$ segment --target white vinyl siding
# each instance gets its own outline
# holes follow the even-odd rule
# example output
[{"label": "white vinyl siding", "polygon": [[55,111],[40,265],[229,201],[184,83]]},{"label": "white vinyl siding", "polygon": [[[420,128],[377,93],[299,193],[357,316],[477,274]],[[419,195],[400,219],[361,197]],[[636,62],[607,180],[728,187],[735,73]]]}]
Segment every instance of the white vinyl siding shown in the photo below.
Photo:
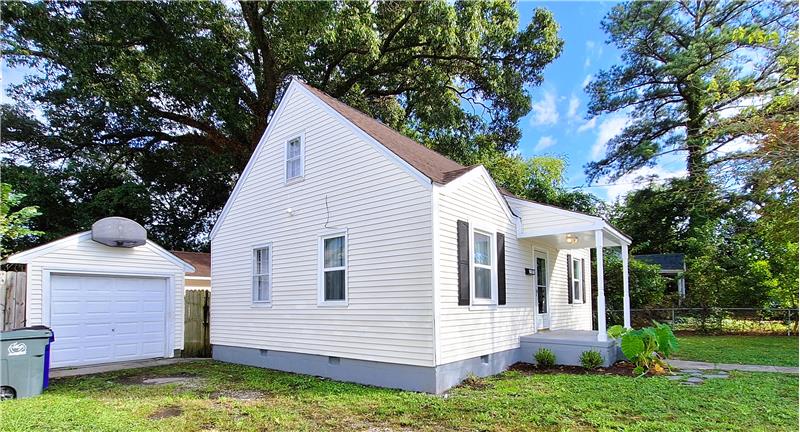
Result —
[{"label": "white vinyl siding", "polygon": [[567,229],[573,229],[576,231],[584,229],[594,222],[589,217],[578,214],[572,214],[563,210],[538,204],[531,205],[529,202],[510,198],[509,203],[513,207],[515,214],[521,217],[522,221],[521,226],[523,232],[535,232],[548,229],[555,227]]},{"label": "white vinyl siding", "polygon": [[[519,337],[534,333],[534,277],[525,275],[524,268],[534,266],[533,248],[546,253],[548,257],[550,329],[562,329],[591,330],[591,301],[584,304],[568,304],[567,263],[566,257],[567,253],[588,262],[589,249],[560,250],[548,244],[528,239],[517,239],[515,222],[510,220],[490,188],[492,187],[484,177],[478,176],[453,189],[441,190],[437,195],[439,212],[437,223],[440,241],[440,292],[437,341],[437,364],[443,364],[519,347]],[[480,221],[494,226],[496,231],[505,234],[506,271],[506,304],[482,309],[458,305],[457,240],[456,224],[458,220]]]},{"label": "white vinyl siding", "polygon": [[156,274],[160,277],[169,277],[173,284],[170,288],[173,292],[171,305],[167,305],[167,318],[171,331],[168,337],[174,350],[183,348],[183,321],[184,270],[162,256],[149,244],[132,248],[119,248],[109,247],[93,241],[88,233],[81,237],[76,235],[75,240],[31,260],[27,265],[27,279],[26,325],[48,324],[49,317],[42,316],[47,312],[43,302],[45,270],[52,274],[58,274],[58,270],[67,271],[71,274],[84,274],[141,275]]},{"label": "white vinyl siding", "polygon": [[[232,203],[212,242],[212,277],[211,340],[214,344],[425,366],[433,365],[433,286],[431,194],[418,180],[314,102],[299,89],[287,93],[284,110],[272,119],[275,123],[248,175],[243,178],[237,198]],[[344,229],[347,233],[347,307],[319,307],[319,237]],[[269,240],[273,246],[272,267],[272,300],[270,308],[251,308],[250,278],[250,244]],[[305,179],[289,188],[284,187],[284,148],[286,141],[299,135],[304,130]]]},{"label": "white vinyl siding", "polygon": [[[592,330],[592,307],[590,283],[592,277],[590,266],[590,254],[589,249],[583,249],[563,250],[551,249],[551,257],[558,255],[556,261],[552,266],[553,270],[551,284],[550,308],[551,312],[551,330],[567,329],[582,330]],[[587,298],[586,302],[573,301],[570,305],[567,292],[567,254],[578,260],[583,259],[583,269],[585,280],[587,285],[585,290]]]},{"label": "white vinyl siding", "polygon": [[[452,189],[440,189],[437,197],[439,209],[438,228],[440,243],[439,280],[438,351],[437,364],[443,364],[519,347],[519,336],[533,333],[533,298],[532,279],[524,274],[524,267],[532,267],[532,250],[519,248],[516,244],[516,227],[506,214],[490,189],[491,185],[482,177],[477,177]],[[491,226],[493,232],[503,233],[505,237],[506,281],[506,304],[488,307],[458,306],[457,241],[457,220],[470,221],[470,230]],[[476,289],[473,283],[470,290]]]}]

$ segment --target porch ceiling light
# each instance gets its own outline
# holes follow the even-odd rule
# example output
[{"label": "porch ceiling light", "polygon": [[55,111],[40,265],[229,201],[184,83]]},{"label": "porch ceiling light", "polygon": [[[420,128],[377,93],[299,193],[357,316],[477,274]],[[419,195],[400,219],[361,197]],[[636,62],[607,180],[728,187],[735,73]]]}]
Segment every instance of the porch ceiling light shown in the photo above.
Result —
[{"label": "porch ceiling light", "polygon": [[567,234],[566,237],[566,243],[571,244],[575,244],[578,242],[578,238],[576,235],[572,234]]}]

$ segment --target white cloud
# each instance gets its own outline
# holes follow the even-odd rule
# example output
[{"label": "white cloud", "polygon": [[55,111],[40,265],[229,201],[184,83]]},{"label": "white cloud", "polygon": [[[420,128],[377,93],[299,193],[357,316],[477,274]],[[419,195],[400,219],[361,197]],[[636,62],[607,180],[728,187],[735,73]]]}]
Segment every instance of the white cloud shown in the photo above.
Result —
[{"label": "white cloud", "polygon": [[586,50],[586,56],[584,64],[584,68],[589,68],[592,63],[592,59],[596,59],[601,57],[603,52],[603,44],[598,44],[592,40],[588,40],[585,42]]},{"label": "white cloud", "polygon": [[543,97],[540,101],[533,103],[532,107],[533,115],[531,118],[531,124],[535,126],[542,125],[549,125],[556,124],[559,119],[559,115],[556,102],[557,100],[557,96],[555,92],[551,91],[545,91]]},{"label": "white cloud", "polygon": [[588,86],[592,79],[593,78],[592,74],[588,74],[584,79],[581,85],[582,88],[586,88]]},{"label": "white cloud", "polygon": [[574,93],[570,98],[568,108],[567,116],[572,120],[577,120],[578,118],[577,114],[580,106],[580,100]]},{"label": "white cloud", "polygon": [[597,57],[601,56],[603,52],[603,48],[602,44],[597,44],[595,41],[591,40],[587,40],[586,43],[586,51],[590,54]]},{"label": "white cloud", "polygon": [[556,144],[556,140],[550,136],[542,136],[538,141],[534,149],[535,152],[539,152],[551,147]]},{"label": "white cloud", "polygon": [[733,139],[718,149],[715,153],[721,155],[740,152],[748,152],[754,150],[758,145],[755,139],[751,137],[743,137],[745,136]]},{"label": "white cloud", "polygon": [[597,138],[591,150],[591,156],[594,160],[598,159],[602,155],[607,143],[613,138],[622,132],[628,123],[628,118],[624,116],[613,116],[605,119],[598,127]]},{"label": "white cloud", "polygon": [[596,123],[597,117],[594,117],[584,123],[577,128],[577,132],[580,133],[593,129],[596,125]]},{"label": "white cloud", "polygon": [[727,119],[739,114],[744,110],[750,108],[762,108],[769,102],[769,98],[763,97],[748,97],[740,100],[735,103],[720,108],[718,112],[721,118]]}]

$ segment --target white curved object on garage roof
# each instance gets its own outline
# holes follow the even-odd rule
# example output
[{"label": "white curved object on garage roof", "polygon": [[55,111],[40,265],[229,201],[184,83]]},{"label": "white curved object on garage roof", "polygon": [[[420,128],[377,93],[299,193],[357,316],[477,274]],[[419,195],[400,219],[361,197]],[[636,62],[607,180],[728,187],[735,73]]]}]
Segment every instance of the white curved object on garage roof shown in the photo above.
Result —
[{"label": "white curved object on garage roof", "polygon": [[96,221],[92,226],[91,233],[91,237],[93,241],[112,247],[123,247],[130,248],[144,245],[147,240],[147,233],[144,227],[132,220],[122,217],[109,217]]}]

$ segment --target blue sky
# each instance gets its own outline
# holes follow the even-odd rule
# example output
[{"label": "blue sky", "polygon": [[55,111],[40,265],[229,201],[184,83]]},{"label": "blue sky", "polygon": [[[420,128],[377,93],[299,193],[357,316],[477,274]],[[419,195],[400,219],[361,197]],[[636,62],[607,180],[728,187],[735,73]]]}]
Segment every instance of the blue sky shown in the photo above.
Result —
[{"label": "blue sky", "polygon": [[583,89],[594,74],[619,62],[621,53],[613,46],[606,44],[607,37],[601,28],[601,20],[613,6],[614,2],[594,2],[551,1],[547,2],[519,2],[520,25],[528,25],[535,8],[542,7],[552,11],[561,28],[560,35],[564,42],[563,52],[559,58],[545,68],[544,75],[544,84],[531,90],[533,110],[520,124],[523,132],[519,150],[523,156],[554,155],[564,157],[568,163],[566,178],[568,186],[580,186],[604,199],[612,200],[639,185],[638,177],[642,175],[656,175],[667,177],[682,175],[684,168],[680,159],[663,160],[658,166],[644,169],[634,174],[626,176],[610,184],[604,180],[587,189],[584,165],[603,156],[606,142],[622,130],[627,122],[624,115],[607,115],[592,119],[586,119],[588,98]]},{"label": "blue sky", "polygon": [[[518,4],[521,26],[526,26],[530,21],[534,8],[543,7],[552,11],[561,27],[560,34],[565,43],[561,56],[545,68],[543,85],[531,89],[533,109],[520,123],[523,134],[518,151],[525,157],[541,155],[553,155],[565,158],[568,164],[566,175],[567,186],[580,187],[595,194],[602,199],[613,200],[642,183],[636,179],[642,175],[657,175],[663,178],[685,175],[684,163],[679,157],[663,160],[655,167],[643,169],[609,184],[605,179],[588,187],[584,173],[584,165],[603,156],[605,143],[622,130],[626,122],[625,115],[607,115],[592,119],[586,119],[588,98],[583,89],[588,80],[599,71],[607,68],[620,61],[620,53],[616,48],[605,43],[607,38],[600,25],[602,19],[613,6],[615,2],[586,1],[582,2],[564,1],[523,1]],[[7,85],[21,82],[24,70],[9,70],[2,64],[3,91]],[[0,90],[0,98],[5,99],[5,92]]]}]

